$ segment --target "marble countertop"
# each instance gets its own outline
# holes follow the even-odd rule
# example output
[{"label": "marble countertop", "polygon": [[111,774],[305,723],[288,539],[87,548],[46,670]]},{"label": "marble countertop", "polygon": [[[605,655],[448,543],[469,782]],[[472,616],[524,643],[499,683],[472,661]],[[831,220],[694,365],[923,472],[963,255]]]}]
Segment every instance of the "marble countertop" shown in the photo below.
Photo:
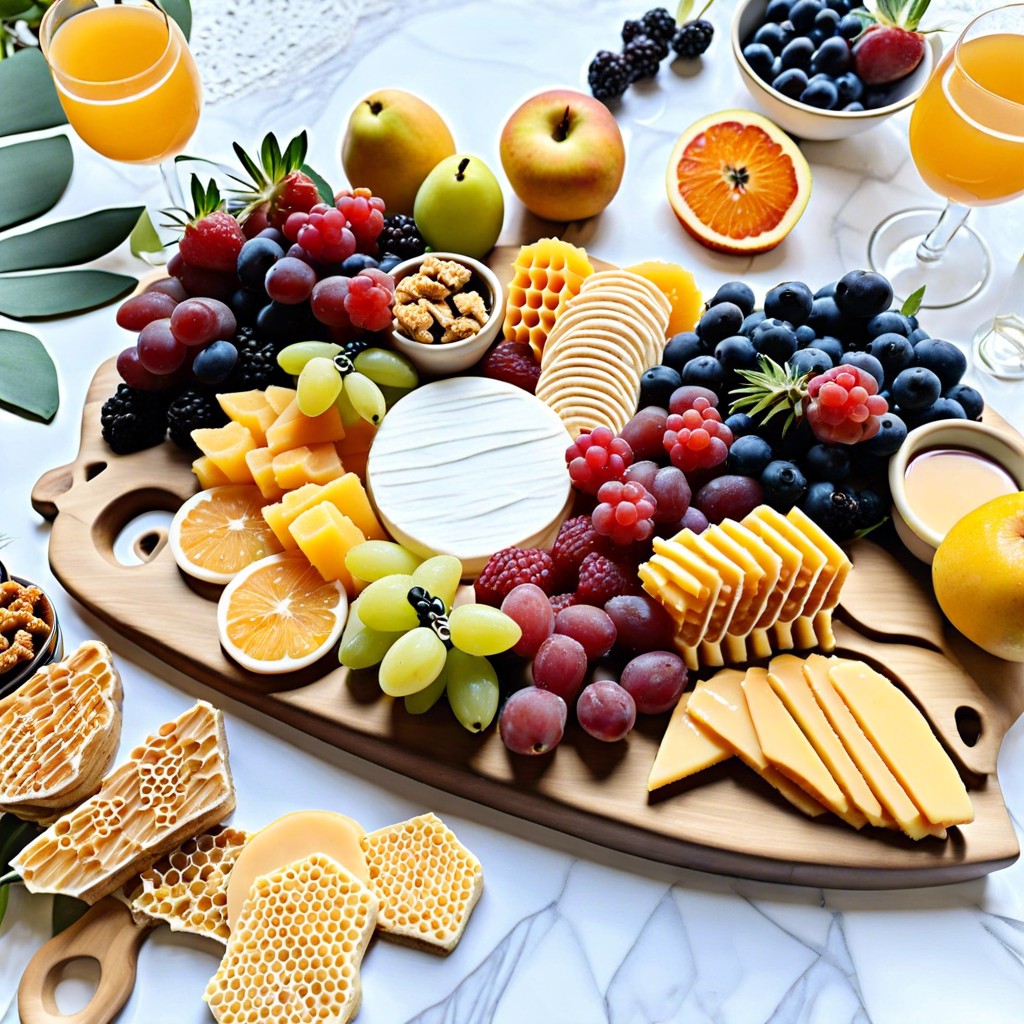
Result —
[{"label": "marble countertop", "polygon": [[[361,1024],[478,1024],[532,1020],[585,1024],[812,1022],[1019,1021],[1024,1003],[1024,863],[969,883],[937,888],[871,893],[780,886],[701,874],[622,855],[485,808],[347,755],[212,693],[125,642],[62,592],[47,566],[48,527],[31,509],[28,494],[42,471],[75,458],[84,397],[95,366],[129,342],[108,309],[36,327],[61,369],[62,406],[48,427],[0,412],[4,460],[0,529],[12,538],[3,560],[55,593],[67,646],[95,636],[112,645],[126,686],[123,751],[201,696],[224,707],[239,802],[233,822],[253,829],[287,811],[313,806],[341,811],[374,828],[431,809],[447,821],[484,864],[487,887],[458,950],[445,960],[379,941],[364,960]],[[365,93],[382,86],[405,87],[443,112],[462,150],[480,154],[501,177],[496,141],[505,118],[526,95],[552,85],[585,89],[585,67],[596,50],[615,45],[622,20],[646,9],[639,0],[382,4],[196,0],[195,50],[213,93],[189,152],[229,160],[232,139],[253,147],[268,129],[285,139],[304,127],[310,130],[310,164],[340,183],[339,145],[350,110]],[[629,148],[625,181],[609,210],[573,234],[597,255],[623,263],[650,257],[676,261],[692,269],[708,295],[724,280],[743,277],[762,291],[782,279],[805,279],[814,287],[866,262],[866,237],[884,214],[916,204],[938,207],[909,160],[905,114],[846,142],[806,144],[815,188],[800,225],[779,249],[751,260],[715,255],[680,230],[663,196],[662,171],[677,133],[706,112],[750,105],[728,49],[729,0],[719,0],[710,11],[716,38],[699,68],[665,64],[656,81],[632,88],[615,112]],[[216,944],[158,929],[142,948],[137,986],[118,1024],[199,1024],[211,1019],[200,997],[219,956]],[[921,315],[929,333],[966,344],[978,324],[1015,303],[1010,277],[1021,255],[1024,206],[1020,203],[978,211],[971,217],[991,245],[998,270],[989,287],[967,306]],[[111,165],[74,140],[77,170],[53,218],[144,198],[154,207],[164,203],[155,170]],[[0,1020],[25,965],[50,932],[50,900],[15,889],[0,935]],[[999,781],[1019,834],[1024,806],[1024,726],[1008,733],[999,760]],[[523,242],[543,232],[508,191],[504,241]],[[91,989],[90,972],[74,967],[58,989],[65,1013],[83,1006]],[[1024,431],[1021,389],[984,383],[986,397]],[[937,19],[958,22],[976,4],[935,1]],[[118,252],[99,265],[139,273],[129,255]],[[281,38],[280,52],[266,53],[255,40]],[[154,630],[174,608],[152,609]]]}]

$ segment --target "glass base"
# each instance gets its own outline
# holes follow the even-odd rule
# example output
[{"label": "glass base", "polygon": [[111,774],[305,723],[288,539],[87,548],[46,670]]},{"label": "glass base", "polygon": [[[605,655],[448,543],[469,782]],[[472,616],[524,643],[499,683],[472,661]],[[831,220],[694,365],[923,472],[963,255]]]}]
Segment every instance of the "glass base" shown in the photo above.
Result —
[{"label": "glass base", "polygon": [[991,272],[991,258],[985,242],[966,225],[960,227],[940,259],[926,262],[917,257],[918,246],[937,223],[942,211],[937,209],[917,209],[894,214],[877,226],[869,241],[868,258],[872,269],[884,275],[891,282],[896,298],[903,300],[923,286],[926,288],[922,308],[945,308],[961,304],[976,295],[988,280]]},{"label": "glass base", "polygon": [[1017,314],[1003,314],[979,327],[973,339],[974,363],[977,370],[999,379],[1012,380],[1024,380],[1024,317]]}]

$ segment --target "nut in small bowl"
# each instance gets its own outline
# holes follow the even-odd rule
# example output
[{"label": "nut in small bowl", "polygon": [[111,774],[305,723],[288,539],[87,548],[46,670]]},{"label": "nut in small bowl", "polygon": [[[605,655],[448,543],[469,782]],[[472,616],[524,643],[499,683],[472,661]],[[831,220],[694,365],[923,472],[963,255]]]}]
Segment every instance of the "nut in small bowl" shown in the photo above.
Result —
[{"label": "nut in small bowl", "polygon": [[413,258],[398,265],[391,272],[396,285],[392,342],[396,350],[409,358],[421,373],[431,376],[443,376],[466,370],[480,360],[497,337],[501,327],[504,305],[502,286],[495,274],[480,261],[458,254],[440,252]]},{"label": "nut in small bowl", "polygon": [[883,106],[859,111],[820,109],[783,94],[757,74],[742,52],[758,28],[764,24],[769,0],[739,0],[732,22],[731,37],[733,54],[745,86],[757,104],[773,121],[790,134],[808,141],[830,141],[850,137],[879,124],[895,113],[912,105],[923,89],[941,55],[942,45],[937,35],[927,35],[923,59],[909,75],[887,87],[891,90],[890,101]]},{"label": "nut in small bowl", "polygon": [[54,607],[44,592],[33,583],[22,578],[9,576],[4,566],[0,562],[0,697],[12,692],[39,670],[63,655],[62,636]]}]

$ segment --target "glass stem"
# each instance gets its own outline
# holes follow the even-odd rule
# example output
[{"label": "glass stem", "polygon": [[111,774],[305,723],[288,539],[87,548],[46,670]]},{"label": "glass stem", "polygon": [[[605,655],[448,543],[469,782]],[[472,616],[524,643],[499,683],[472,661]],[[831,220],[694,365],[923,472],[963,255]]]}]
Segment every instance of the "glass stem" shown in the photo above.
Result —
[{"label": "glass stem", "polygon": [[933,263],[940,259],[957,231],[965,222],[971,211],[970,207],[948,202],[935,226],[919,245],[916,251],[917,260],[927,263]]},{"label": "glass stem", "polygon": [[160,162],[159,170],[172,206],[181,209],[186,209],[185,198],[176,171],[175,160],[173,158]]}]

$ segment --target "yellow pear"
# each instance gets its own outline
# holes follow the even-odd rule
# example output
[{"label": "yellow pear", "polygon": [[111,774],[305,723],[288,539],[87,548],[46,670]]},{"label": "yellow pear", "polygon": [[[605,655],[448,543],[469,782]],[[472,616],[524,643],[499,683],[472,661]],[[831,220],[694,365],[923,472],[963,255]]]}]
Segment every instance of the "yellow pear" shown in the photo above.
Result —
[{"label": "yellow pear", "polygon": [[385,202],[388,214],[411,214],[418,189],[431,170],[442,160],[455,153],[455,142],[445,122],[433,108],[415,95],[400,89],[381,89],[364,98],[351,114],[342,145],[342,162],[345,173],[352,187],[367,187]]}]

